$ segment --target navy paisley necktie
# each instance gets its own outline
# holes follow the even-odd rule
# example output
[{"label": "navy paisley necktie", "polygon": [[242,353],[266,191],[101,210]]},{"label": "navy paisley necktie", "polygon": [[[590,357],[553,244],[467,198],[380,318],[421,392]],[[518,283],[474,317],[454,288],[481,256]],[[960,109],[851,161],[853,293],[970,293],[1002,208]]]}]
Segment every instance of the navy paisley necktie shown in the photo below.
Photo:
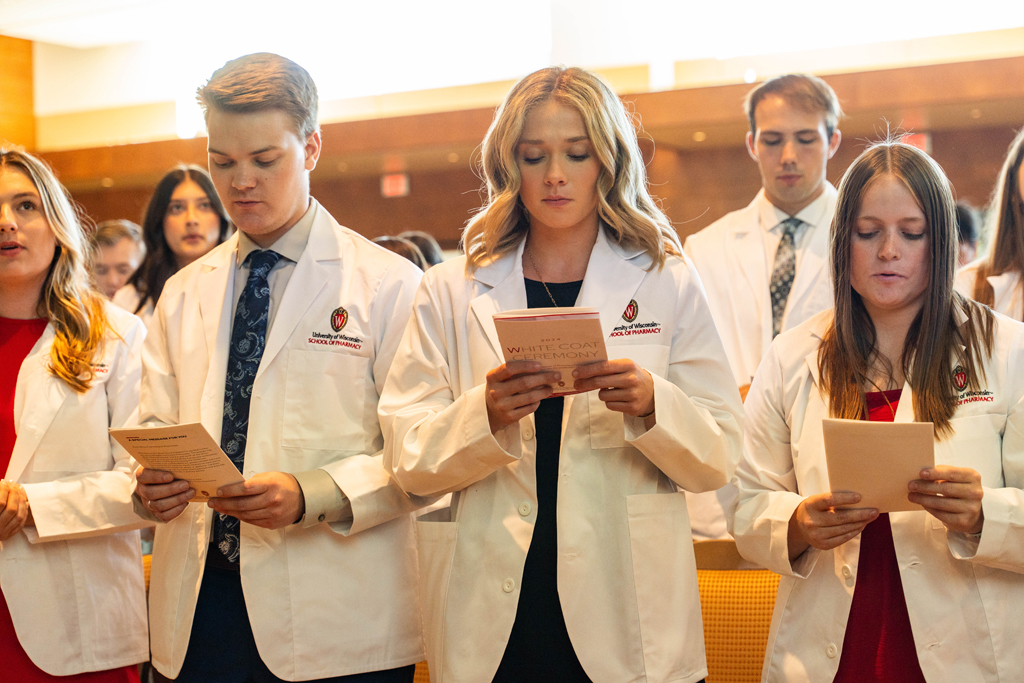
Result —
[{"label": "navy paisley necktie", "polygon": [[[221,442],[221,447],[239,470],[243,472],[249,417],[250,403],[254,380],[264,351],[269,318],[270,299],[269,274],[282,255],[270,250],[256,250],[245,257],[250,269],[248,278],[237,305],[233,321],[226,379]],[[213,534],[217,548],[232,564],[239,561],[240,522],[236,517],[215,513]]]},{"label": "navy paisley necktie", "polygon": [[776,252],[770,285],[770,292],[773,322],[773,338],[781,332],[784,312],[795,275],[796,254],[795,245],[795,234],[802,222],[799,218],[792,217],[783,222],[783,234]]}]

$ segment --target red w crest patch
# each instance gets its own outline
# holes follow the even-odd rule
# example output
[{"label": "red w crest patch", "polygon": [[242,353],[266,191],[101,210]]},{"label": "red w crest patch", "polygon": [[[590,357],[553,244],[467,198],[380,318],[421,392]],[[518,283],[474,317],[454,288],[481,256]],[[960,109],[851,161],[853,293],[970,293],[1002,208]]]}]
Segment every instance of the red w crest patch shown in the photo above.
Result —
[{"label": "red w crest patch", "polygon": [[331,318],[331,327],[335,332],[339,332],[346,326],[348,319],[348,313],[342,306],[333,311]]},{"label": "red w crest patch", "polygon": [[635,321],[638,315],[638,305],[635,299],[631,299],[622,316],[625,321],[631,323]]},{"label": "red w crest patch", "polygon": [[953,381],[956,388],[961,391],[966,387],[968,380],[967,374],[960,364],[953,369]]}]

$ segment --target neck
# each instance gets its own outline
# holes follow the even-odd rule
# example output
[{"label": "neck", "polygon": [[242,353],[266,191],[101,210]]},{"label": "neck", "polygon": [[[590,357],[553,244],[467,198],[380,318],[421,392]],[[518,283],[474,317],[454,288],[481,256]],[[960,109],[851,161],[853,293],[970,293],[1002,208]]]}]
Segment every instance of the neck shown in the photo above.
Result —
[{"label": "neck", "polygon": [[523,259],[524,274],[528,277],[546,282],[576,282],[584,279],[599,227],[595,216],[593,226],[585,228],[581,226],[567,230],[554,230],[532,225],[528,234]]},{"label": "neck", "polygon": [[917,315],[922,310],[920,306],[914,307],[910,306],[894,311],[885,311],[873,310],[869,307],[868,312],[874,326],[876,335],[875,344],[876,353],[890,364],[894,379],[900,388],[904,380],[902,362],[907,335]]},{"label": "neck", "polygon": [[39,312],[39,305],[44,279],[25,283],[0,283],[0,317],[12,319],[28,320],[40,317]]},{"label": "neck", "polygon": [[791,217],[795,216],[801,211],[815,201],[824,191],[824,182],[822,182],[816,190],[809,196],[798,202],[786,202],[785,200],[775,196],[765,188],[765,196],[771,204]]}]

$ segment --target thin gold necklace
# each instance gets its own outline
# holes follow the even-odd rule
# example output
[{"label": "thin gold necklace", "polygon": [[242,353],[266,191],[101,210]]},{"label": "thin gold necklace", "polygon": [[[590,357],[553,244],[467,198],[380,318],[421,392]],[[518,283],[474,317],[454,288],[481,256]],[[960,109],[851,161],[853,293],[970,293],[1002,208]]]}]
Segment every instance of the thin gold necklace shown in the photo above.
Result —
[{"label": "thin gold necklace", "polygon": [[559,305],[553,296],[551,291],[545,282],[532,256],[531,250],[527,247],[525,250],[528,258],[532,266],[540,279],[540,281],[555,307],[560,307]]}]

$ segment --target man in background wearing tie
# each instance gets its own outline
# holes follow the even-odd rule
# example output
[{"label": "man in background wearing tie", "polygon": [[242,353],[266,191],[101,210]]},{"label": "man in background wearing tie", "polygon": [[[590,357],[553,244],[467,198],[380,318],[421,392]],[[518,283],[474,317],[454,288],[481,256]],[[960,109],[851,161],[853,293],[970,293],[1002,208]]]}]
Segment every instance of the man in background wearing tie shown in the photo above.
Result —
[{"label": "man in background wearing tie", "polygon": [[322,680],[367,683],[411,683],[414,663],[423,659],[412,512],[421,502],[404,494],[383,470],[376,404],[410,310],[420,271],[408,262],[341,226],[309,194],[309,177],[321,151],[316,86],[306,71],[288,59],[265,53],[238,58],[219,69],[198,93],[207,120],[209,165],[216,188],[239,233],[171,278],[164,288],[145,347],[140,420],[147,425],[202,423],[240,470],[246,481],[221,488],[208,505],[189,503],[196,491],[167,472],[138,469],[136,495],[139,512],[162,522],[156,530],[150,597],[151,649],[156,670],[180,681],[207,683],[294,680]]},{"label": "man in background wearing tie", "polygon": [[[841,111],[835,92],[821,79],[805,74],[790,74],[770,79],[753,89],[746,98],[745,109],[751,127],[745,138],[748,151],[759,167],[763,188],[747,207],[727,215],[685,240],[684,249],[698,270],[741,394],[744,398],[758,366],[774,337],[832,305],[832,289],[827,267],[829,230],[836,204],[837,191],[826,179],[826,165],[839,147],[841,136],[837,126]],[[716,492],[687,496],[694,538],[729,538],[723,513],[736,495],[731,484]]]}]

